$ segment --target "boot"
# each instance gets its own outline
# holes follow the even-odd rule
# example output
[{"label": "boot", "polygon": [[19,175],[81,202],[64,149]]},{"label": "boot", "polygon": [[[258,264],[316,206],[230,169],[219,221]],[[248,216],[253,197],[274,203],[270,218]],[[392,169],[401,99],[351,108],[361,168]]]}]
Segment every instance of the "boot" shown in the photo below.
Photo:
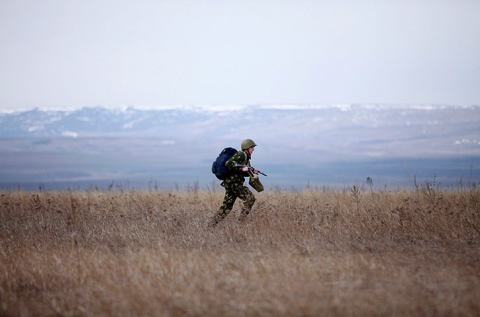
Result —
[{"label": "boot", "polygon": [[211,219],[207,226],[209,228],[214,228],[218,225],[218,221],[214,220],[216,219]]},{"label": "boot", "polygon": [[249,213],[248,211],[242,211],[238,219],[239,222],[245,222],[245,220],[246,220]]}]

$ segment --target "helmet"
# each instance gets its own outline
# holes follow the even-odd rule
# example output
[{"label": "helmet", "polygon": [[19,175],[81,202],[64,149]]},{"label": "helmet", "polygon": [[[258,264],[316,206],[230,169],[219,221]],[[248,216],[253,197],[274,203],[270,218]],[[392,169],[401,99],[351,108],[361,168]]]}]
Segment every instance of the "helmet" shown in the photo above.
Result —
[{"label": "helmet", "polygon": [[245,150],[253,146],[256,146],[255,142],[253,140],[249,139],[244,139],[246,140],[242,141],[241,145],[241,149],[244,150]]}]

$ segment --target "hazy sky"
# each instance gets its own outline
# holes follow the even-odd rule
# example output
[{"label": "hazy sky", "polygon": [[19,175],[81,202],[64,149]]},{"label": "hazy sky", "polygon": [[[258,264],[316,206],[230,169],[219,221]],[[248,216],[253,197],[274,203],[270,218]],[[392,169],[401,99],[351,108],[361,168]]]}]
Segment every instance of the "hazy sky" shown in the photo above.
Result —
[{"label": "hazy sky", "polygon": [[324,103],[367,103],[480,104],[480,0],[366,1],[248,1],[214,0],[210,1],[154,0],[129,1],[75,0],[0,0],[0,108],[48,106],[140,105],[149,106],[189,104]]}]

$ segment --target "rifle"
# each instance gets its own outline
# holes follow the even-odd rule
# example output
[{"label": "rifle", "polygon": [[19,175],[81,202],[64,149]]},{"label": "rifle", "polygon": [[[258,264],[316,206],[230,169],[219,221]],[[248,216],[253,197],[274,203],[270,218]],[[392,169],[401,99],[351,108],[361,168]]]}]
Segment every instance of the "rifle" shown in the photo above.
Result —
[{"label": "rifle", "polygon": [[[254,169],[253,167],[242,164],[240,164],[236,162],[234,162],[234,166],[237,167],[248,167],[249,173],[253,175],[254,173]],[[259,175],[260,174],[266,176],[267,176],[267,175],[257,169]]]}]

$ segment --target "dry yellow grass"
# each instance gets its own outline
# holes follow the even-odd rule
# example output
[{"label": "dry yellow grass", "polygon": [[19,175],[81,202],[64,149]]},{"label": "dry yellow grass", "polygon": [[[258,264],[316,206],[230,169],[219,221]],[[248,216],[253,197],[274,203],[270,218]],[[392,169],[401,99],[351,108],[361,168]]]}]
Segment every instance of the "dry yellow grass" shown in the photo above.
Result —
[{"label": "dry yellow grass", "polygon": [[273,190],[259,194],[251,216],[245,224],[237,223],[238,203],[230,215],[215,229],[206,229],[209,219],[221,204],[224,192],[98,192],[13,192],[0,194],[0,316],[480,316],[480,191],[476,188],[446,191],[425,188],[420,191],[371,192],[355,188],[345,190],[286,192]]}]

